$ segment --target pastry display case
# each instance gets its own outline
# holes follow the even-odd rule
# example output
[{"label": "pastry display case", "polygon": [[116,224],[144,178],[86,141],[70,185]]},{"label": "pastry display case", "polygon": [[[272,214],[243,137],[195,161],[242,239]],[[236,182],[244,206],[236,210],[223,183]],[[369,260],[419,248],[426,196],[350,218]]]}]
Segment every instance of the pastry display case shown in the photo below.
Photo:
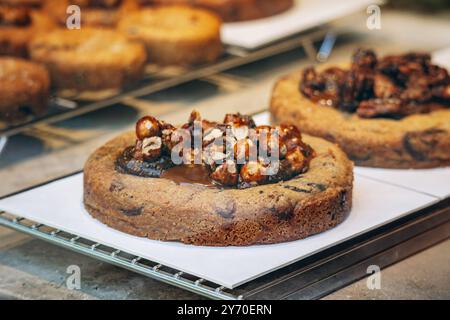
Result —
[{"label": "pastry display case", "polygon": [[[330,298],[359,284],[359,296],[365,298],[377,293],[399,297],[368,281],[391,268],[400,268],[405,259],[422,256],[428,248],[447,243],[450,236],[450,53],[444,40],[435,31],[442,20],[421,21],[423,13],[402,13],[381,1],[327,1],[206,0],[40,1],[0,0],[0,180],[0,238],[7,240],[0,248],[0,286],[5,269],[22,282],[21,238],[36,242],[44,255],[57,246],[62,248],[61,263],[74,264],[66,255],[88,259],[81,272],[90,273],[89,263],[118,266],[124,281],[134,273],[176,289],[176,293],[221,300],[289,300]],[[52,269],[53,258],[44,266],[32,251],[28,271],[39,276]],[[424,40],[406,37],[414,20]],[[6,294],[27,297],[27,293],[13,283]],[[443,294],[430,291],[428,298],[447,298]],[[431,272],[428,281],[438,281],[439,276]],[[440,280],[438,284],[448,290],[448,282]],[[449,252],[438,252],[445,259]]]}]

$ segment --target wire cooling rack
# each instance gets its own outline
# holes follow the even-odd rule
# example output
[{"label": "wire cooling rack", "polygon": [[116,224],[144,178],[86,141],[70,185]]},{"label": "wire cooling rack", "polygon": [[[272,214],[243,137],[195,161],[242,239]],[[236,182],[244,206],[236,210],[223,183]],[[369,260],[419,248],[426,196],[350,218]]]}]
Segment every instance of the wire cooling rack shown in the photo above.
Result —
[{"label": "wire cooling rack", "polygon": [[322,251],[312,256],[252,281],[232,290],[197,277],[132,254],[86,239],[75,234],[52,228],[43,224],[0,211],[0,226],[4,226],[87,256],[124,268],[143,275],[212,299],[229,300],[273,299],[317,299],[366,276],[368,266],[375,265],[383,268],[392,264],[450,237],[450,197],[433,205],[340,244]]},{"label": "wire cooling rack", "polygon": [[205,78],[230,69],[276,55],[297,48],[303,48],[308,57],[315,58],[316,54],[315,44],[327,39],[326,35],[329,34],[328,28],[324,26],[273,43],[261,48],[254,50],[246,50],[239,48],[230,46],[226,47],[224,55],[217,61],[211,64],[189,69],[178,69],[171,72],[165,72],[157,68],[148,72],[146,77],[136,86],[125,91],[117,93],[90,95],[95,97],[94,101],[92,97],[88,98],[79,97],[71,98],[56,96],[51,99],[49,110],[45,115],[38,117],[32,117],[23,122],[12,125],[0,122],[0,137],[4,137],[14,135],[32,127],[42,124],[49,124],[65,120],[116,104],[121,102],[128,98],[138,98],[194,80]]}]

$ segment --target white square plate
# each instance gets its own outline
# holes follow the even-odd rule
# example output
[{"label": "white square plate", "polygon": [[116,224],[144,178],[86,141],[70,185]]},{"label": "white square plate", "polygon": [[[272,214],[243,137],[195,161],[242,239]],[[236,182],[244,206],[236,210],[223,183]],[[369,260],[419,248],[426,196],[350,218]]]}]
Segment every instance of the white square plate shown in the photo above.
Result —
[{"label": "white square plate", "polygon": [[[362,167],[355,167],[355,173],[372,179],[409,189],[443,199],[450,196],[450,167],[442,168],[413,170],[397,169],[370,168]],[[253,117],[255,121],[258,125],[271,124],[270,114],[269,112],[263,112]],[[450,50],[449,52],[449,61],[450,59]]]},{"label": "white square plate", "polygon": [[222,38],[224,43],[248,49],[254,49],[275,41],[309,29],[315,27],[322,25],[331,21],[357,12],[366,10],[367,6],[371,4],[381,3],[381,1],[373,0],[298,0],[292,9],[280,14],[266,18],[250,21],[230,23],[226,23],[222,30]]},{"label": "white square plate", "polygon": [[198,247],[174,243],[167,243],[131,236],[108,227],[90,217],[83,207],[82,198],[83,187],[81,173],[5,199],[0,200],[0,209],[83,237],[177,269],[211,281],[229,288],[232,288],[306,257],[324,249],[382,225],[436,202],[437,198],[362,177],[356,176],[354,188],[354,206],[349,216],[341,225],[327,232],[302,240],[274,245],[218,248]]}]

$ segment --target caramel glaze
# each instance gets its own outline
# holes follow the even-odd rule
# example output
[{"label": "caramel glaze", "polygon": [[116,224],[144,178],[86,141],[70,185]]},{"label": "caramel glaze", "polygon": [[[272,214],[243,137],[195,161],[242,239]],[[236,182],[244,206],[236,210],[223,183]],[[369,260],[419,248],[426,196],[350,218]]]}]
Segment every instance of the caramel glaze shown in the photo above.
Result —
[{"label": "caramel glaze", "polygon": [[137,160],[133,157],[133,147],[129,147],[120,155],[116,161],[116,170],[122,173],[135,175],[142,177],[162,178],[171,180],[180,185],[197,185],[212,188],[217,188],[221,187],[210,178],[211,172],[205,165],[187,165],[175,166],[169,156],[162,157],[158,160],[153,162],[149,162]]}]

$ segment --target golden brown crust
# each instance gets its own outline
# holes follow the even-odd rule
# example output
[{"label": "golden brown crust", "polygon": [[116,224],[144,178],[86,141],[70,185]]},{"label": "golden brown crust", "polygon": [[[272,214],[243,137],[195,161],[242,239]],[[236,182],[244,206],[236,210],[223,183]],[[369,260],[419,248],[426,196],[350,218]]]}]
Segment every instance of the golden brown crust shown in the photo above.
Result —
[{"label": "golden brown crust", "polygon": [[215,61],[221,54],[223,49],[220,37],[221,20],[213,14],[201,9],[195,9],[184,6],[164,6],[166,7],[149,8],[128,15],[121,20],[118,25],[118,29],[132,39],[142,41],[146,46],[149,61],[155,63],[163,65],[187,65],[207,63]]},{"label": "golden brown crust", "polygon": [[41,12],[37,10],[30,10],[31,24],[24,26],[0,26],[0,55],[4,55],[22,57],[28,57],[28,45],[31,40],[38,35],[47,33],[50,30],[55,28],[56,26],[51,19]]},{"label": "golden brown crust", "polygon": [[33,60],[43,63],[49,69],[53,85],[59,89],[93,90],[116,89],[129,85],[139,80],[142,76],[146,61],[145,49],[142,44],[136,43],[113,31],[85,28],[79,30],[62,30],[54,31],[49,34],[36,37],[30,44],[30,53]]},{"label": "golden brown crust", "polygon": [[241,190],[235,189],[220,189],[191,186],[183,186],[166,179],[145,178],[119,173],[115,170],[115,160],[124,149],[134,143],[135,133],[129,133],[118,137],[96,151],[87,161],[84,171],[84,204],[90,214],[107,225],[127,233],[156,240],[183,242],[189,244],[209,246],[240,246],[275,243],[300,239],[330,229],[344,220],[351,207],[352,199],[352,164],[338,147],[321,139],[306,136],[305,141],[313,147],[317,154],[306,173],[288,181]]},{"label": "golden brown crust", "polygon": [[49,96],[49,90],[50,82],[47,70],[43,67],[34,63],[17,58],[6,58],[0,58],[0,114],[1,118],[10,121],[19,121],[31,114],[39,115],[45,112],[47,108],[47,104]]},{"label": "golden brown crust", "polygon": [[225,22],[241,21],[257,19],[267,17],[281,13],[289,9],[293,6],[294,0],[215,0],[140,0],[141,3],[148,4],[164,5],[173,4],[181,4],[197,6],[203,8],[216,12]]},{"label": "golden brown crust", "polygon": [[384,119],[363,119],[354,114],[347,114],[330,107],[318,105],[303,96],[299,90],[301,76],[301,72],[296,72],[277,81],[272,94],[270,110],[275,119],[284,122],[289,121],[300,127],[303,132],[326,139],[340,145],[347,154],[357,165],[374,167],[397,168],[430,168],[450,165],[450,109],[439,110],[426,114],[411,115],[400,120]]}]

